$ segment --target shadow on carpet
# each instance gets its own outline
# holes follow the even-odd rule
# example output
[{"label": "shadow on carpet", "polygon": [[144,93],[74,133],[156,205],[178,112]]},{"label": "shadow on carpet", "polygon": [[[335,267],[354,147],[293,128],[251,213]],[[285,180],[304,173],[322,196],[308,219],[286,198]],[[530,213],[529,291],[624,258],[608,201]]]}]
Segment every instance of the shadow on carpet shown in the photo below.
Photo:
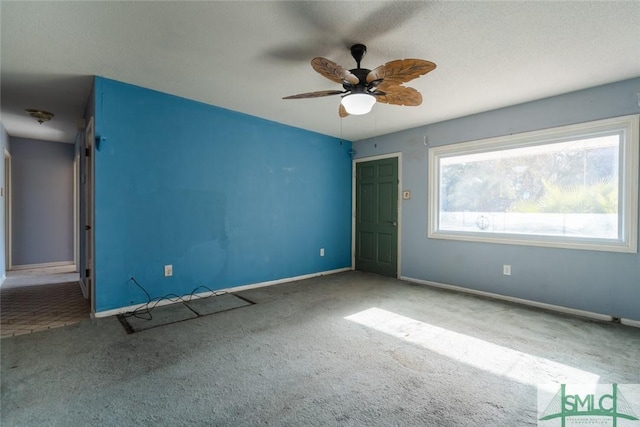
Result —
[{"label": "shadow on carpet", "polygon": [[226,293],[199,299],[194,299],[187,301],[182,300],[173,304],[157,307],[143,306],[135,311],[118,315],[118,319],[128,334],[131,334],[154,328],[214,314],[248,306],[256,304],[255,302],[232,293]]}]

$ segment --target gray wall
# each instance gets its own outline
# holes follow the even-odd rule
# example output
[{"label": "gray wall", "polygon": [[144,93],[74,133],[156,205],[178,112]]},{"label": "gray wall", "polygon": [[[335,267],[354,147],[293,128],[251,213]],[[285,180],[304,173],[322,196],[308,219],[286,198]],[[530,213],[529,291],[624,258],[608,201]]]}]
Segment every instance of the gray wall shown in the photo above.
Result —
[{"label": "gray wall", "polygon": [[[428,146],[437,146],[613,117],[640,113],[637,95],[640,90],[640,78],[633,79],[563,95],[355,142],[353,146],[359,158],[402,151],[402,183],[405,190],[412,190],[412,200],[402,201],[401,276],[409,278],[446,284],[630,319],[640,320],[640,254],[633,254],[438,240],[427,238],[427,148],[424,144],[424,136],[428,138]],[[512,276],[502,276],[502,264],[512,265]]]},{"label": "gray wall", "polygon": [[12,262],[13,266],[69,261],[74,261],[73,244],[73,175],[74,145],[55,142],[18,138],[11,138],[12,172]]}]

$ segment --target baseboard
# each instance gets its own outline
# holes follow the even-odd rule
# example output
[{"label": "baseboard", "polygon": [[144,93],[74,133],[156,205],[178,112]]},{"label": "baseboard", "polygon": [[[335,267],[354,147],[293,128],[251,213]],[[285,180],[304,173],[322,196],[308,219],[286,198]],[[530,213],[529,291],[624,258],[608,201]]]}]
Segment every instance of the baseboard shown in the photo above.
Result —
[{"label": "baseboard", "polygon": [[621,324],[638,328],[640,328],[640,320],[635,320],[623,318],[621,318],[620,321]]},{"label": "baseboard", "polygon": [[58,267],[67,266],[71,266],[75,265],[75,261],[63,261],[59,262],[42,263],[34,264],[12,265],[11,269],[12,271],[21,270],[31,269],[46,268]]},{"label": "baseboard", "polygon": [[253,284],[240,286],[228,289],[227,291],[232,292],[242,291],[257,288],[274,285],[318,277],[328,275],[344,272],[353,270],[350,267],[343,268],[332,270],[304,275],[288,278],[281,279]]},{"label": "baseboard", "polygon": [[[315,273],[293,277],[269,281],[223,289],[221,289],[211,292],[210,291],[194,294],[195,297],[204,298],[210,296],[214,293],[223,292],[236,292],[291,282],[344,272],[353,270],[350,267],[343,268]],[[112,316],[129,312],[131,312],[145,304],[145,303],[136,304],[124,307],[97,312],[91,316],[94,318],[99,318]],[[175,303],[180,301],[166,299],[159,302],[154,306],[158,307]]]},{"label": "baseboard", "polygon": [[[482,296],[535,307],[588,318],[605,321],[613,321],[615,317],[608,315],[556,305],[544,303],[483,291],[429,281],[404,276],[400,276],[401,280],[433,287]],[[631,326],[640,327],[640,321],[629,319],[620,319],[620,323]]]},{"label": "baseboard", "polygon": [[6,279],[6,274],[3,274],[1,278],[0,276],[0,287],[2,286]]}]

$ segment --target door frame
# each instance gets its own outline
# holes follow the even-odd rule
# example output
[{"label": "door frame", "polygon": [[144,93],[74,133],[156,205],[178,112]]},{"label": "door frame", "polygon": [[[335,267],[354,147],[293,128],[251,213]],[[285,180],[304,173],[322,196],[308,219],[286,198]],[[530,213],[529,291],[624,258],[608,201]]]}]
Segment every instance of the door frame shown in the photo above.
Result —
[{"label": "door frame", "polygon": [[[84,163],[83,175],[81,180],[83,187],[80,192],[82,194],[84,207],[84,214],[78,223],[80,238],[84,240],[84,250],[81,255],[85,271],[80,271],[80,279],[84,293],[88,293],[90,304],[90,313],[93,318],[95,314],[95,233],[94,229],[95,221],[95,209],[94,204],[95,198],[94,194],[95,190],[94,182],[95,178],[95,143],[94,139],[95,133],[93,115],[89,120],[85,129],[84,128],[85,135],[83,147],[84,152],[80,154],[80,158]],[[85,275],[88,268],[90,275]],[[85,228],[89,225],[89,229]]]},{"label": "door frame", "polygon": [[398,178],[397,225],[397,265],[396,278],[400,278],[401,268],[402,214],[402,152],[394,152],[385,154],[353,159],[352,164],[352,230],[351,265],[351,269],[355,271],[356,243],[356,220],[357,216],[356,207],[356,181],[357,177],[356,170],[356,164],[359,163],[392,158],[397,158],[398,166]]},{"label": "door frame", "polygon": [[12,270],[12,195],[11,172],[11,155],[5,147],[4,152],[4,165],[5,181],[4,185],[5,217],[5,272]]},{"label": "door frame", "polygon": [[80,197],[79,192],[79,174],[80,176],[79,167],[80,157],[79,150],[76,149],[76,153],[74,157],[73,166],[73,234],[74,256],[75,271],[80,272],[80,266],[79,235],[79,230],[80,226],[79,221],[80,217],[79,212]]}]

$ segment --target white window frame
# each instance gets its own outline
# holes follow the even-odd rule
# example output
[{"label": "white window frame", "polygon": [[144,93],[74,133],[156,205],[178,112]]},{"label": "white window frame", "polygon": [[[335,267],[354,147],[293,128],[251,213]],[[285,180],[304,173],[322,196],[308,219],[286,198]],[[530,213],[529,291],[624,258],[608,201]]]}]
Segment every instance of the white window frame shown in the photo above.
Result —
[{"label": "white window frame", "polygon": [[[498,137],[434,147],[428,150],[428,238],[505,244],[633,253],[637,253],[638,227],[638,172],[640,136],[639,129],[640,115],[625,116]],[[555,141],[574,137],[591,136],[614,131],[621,132],[623,136],[621,141],[619,163],[619,239],[575,238],[553,236],[439,230],[440,201],[440,160],[449,157],[510,149],[551,143]]]}]

